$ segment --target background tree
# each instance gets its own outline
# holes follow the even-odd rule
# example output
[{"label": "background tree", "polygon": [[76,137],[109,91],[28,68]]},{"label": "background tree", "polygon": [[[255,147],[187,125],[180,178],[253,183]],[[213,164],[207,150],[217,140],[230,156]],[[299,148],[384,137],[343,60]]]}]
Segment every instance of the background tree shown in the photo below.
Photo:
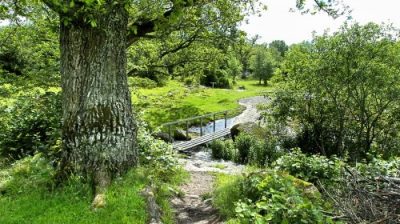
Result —
[{"label": "background tree", "polygon": [[279,54],[282,58],[284,57],[286,52],[287,52],[289,48],[283,40],[276,40],[272,41],[269,45],[269,48],[273,48],[277,50],[279,53]]},{"label": "background tree", "polygon": [[258,39],[261,37],[257,35],[249,39],[247,38],[245,33],[241,33],[238,40],[237,44],[234,45],[234,50],[242,66],[242,78],[246,78],[250,73],[250,59],[254,53],[254,48]]},{"label": "background tree", "polygon": [[275,66],[276,64],[271,51],[269,49],[264,46],[260,46],[256,49],[255,54],[252,58],[251,62],[251,66],[253,73],[254,77],[258,79],[260,85],[263,80],[263,85],[267,85],[267,81],[271,78],[274,72]]},{"label": "background tree", "polygon": [[368,158],[368,154],[378,153],[388,156],[395,154],[399,143],[398,120],[395,114],[399,111],[400,89],[398,83],[400,76],[400,67],[397,59],[399,55],[399,48],[392,28],[373,24],[362,26],[357,24],[350,26],[346,25],[338,32],[331,36],[326,35],[315,38],[311,44],[304,44],[293,46],[289,51],[284,65],[288,72],[288,85],[276,102],[279,106],[276,112],[277,117],[289,118],[299,122],[298,144],[303,150],[330,155],[350,155],[351,159],[356,160]]}]

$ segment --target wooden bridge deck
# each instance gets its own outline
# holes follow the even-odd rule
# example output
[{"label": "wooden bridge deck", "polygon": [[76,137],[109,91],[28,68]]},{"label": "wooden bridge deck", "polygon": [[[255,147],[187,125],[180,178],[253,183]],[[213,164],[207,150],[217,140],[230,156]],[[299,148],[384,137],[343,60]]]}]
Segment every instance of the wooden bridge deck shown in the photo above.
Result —
[{"label": "wooden bridge deck", "polygon": [[173,144],[173,148],[177,150],[182,151],[193,148],[200,145],[204,144],[217,139],[220,138],[230,135],[230,130],[231,129],[227,128],[226,129],[214,132],[214,133],[204,135],[189,141],[187,141],[176,143]]}]

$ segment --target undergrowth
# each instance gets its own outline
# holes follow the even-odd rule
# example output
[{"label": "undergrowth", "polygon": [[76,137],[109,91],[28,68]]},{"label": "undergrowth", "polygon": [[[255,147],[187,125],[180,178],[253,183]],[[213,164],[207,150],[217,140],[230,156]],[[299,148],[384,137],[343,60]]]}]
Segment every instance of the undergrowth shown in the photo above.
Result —
[{"label": "undergrowth", "polygon": [[115,180],[106,192],[107,203],[106,207],[95,211],[91,209],[90,205],[93,198],[93,193],[89,184],[84,181],[78,176],[73,176],[61,187],[55,188],[52,182],[52,175],[54,172],[38,154],[33,157],[27,157],[22,161],[18,161],[9,168],[2,171],[2,175],[0,180],[2,188],[0,199],[0,223],[6,224],[41,223],[146,223],[147,219],[146,203],[140,194],[141,189],[146,185],[148,181],[145,175],[147,169],[141,168],[133,169],[122,177]]},{"label": "undergrowth", "polygon": [[106,206],[95,211],[90,207],[93,196],[92,188],[86,180],[78,175],[73,175],[60,186],[55,186],[54,182],[55,168],[51,165],[51,161],[40,153],[26,157],[0,169],[0,223],[5,224],[26,224],[57,223],[70,224],[98,223],[113,224],[126,223],[139,224],[148,222],[148,215],[146,199],[142,195],[142,191],[146,186],[151,186],[156,200],[162,211],[162,223],[174,223],[174,215],[168,199],[176,192],[176,187],[186,179],[187,173],[177,164],[176,155],[169,144],[153,139],[145,130],[140,129],[138,137],[141,165],[132,169],[124,175],[116,178],[106,192]]},{"label": "undergrowth", "polygon": [[317,189],[311,184],[296,178],[288,174],[279,172],[272,170],[267,171],[251,173],[244,176],[233,176],[221,174],[217,175],[216,187],[214,193],[214,205],[227,220],[227,223],[278,223],[334,223],[331,219],[323,213],[326,211],[331,211],[331,207],[329,203],[325,203]]}]

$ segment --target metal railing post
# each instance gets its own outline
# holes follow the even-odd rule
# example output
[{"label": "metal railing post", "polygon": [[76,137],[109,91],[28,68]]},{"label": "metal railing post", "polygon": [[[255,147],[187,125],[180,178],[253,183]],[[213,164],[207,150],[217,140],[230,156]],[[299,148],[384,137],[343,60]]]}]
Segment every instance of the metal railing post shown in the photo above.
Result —
[{"label": "metal railing post", "polygon": [[213,115],[213,130],[214,134],[216,130],[216,117],[214,113]]},{"label": "metal railing post", "polygon": [[225,130],[227,127],[227,113],[225,110],[224,114],[225,124]]},{"label": "metal railing post", "polygon": [[189,138],[189,121],[186,121],[186,137]]},{"label": "metal railing post", "polygon": [[203,119],[201,116],[200,121],[200,136],[203,136],[203,126],[202,128],[203,124]]},{"label": "metal railing post", "polygon": [[171,125],[168,125],[168,129],[169,139],[170,142],[174,141],[172,139],[171,129]]}]

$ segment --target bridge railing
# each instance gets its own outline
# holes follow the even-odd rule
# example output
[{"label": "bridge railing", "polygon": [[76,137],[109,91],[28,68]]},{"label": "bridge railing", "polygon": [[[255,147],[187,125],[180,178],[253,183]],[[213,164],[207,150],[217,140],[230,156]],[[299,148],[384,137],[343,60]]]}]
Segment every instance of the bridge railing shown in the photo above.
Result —
[{"label": "bridge railing", "polygon": [[221,118],[221,116],[223,116],[224,122],[224,127],[227,128],[228,116],[228,114],[230,114],[239,110],[240,109],[234,109],[232,110],[228,110],[197,116],[192,117],[175,121],[162,124],[161,127],[163,127],[167,128],[168,132],[169,139],[173,140],[172,129],[173,127],[177,127],[183,125],[181,124],[185,125],[184,128],[187,139],[189,136],[189,130],[191,125],[197,122],[192,122],[194,121],[198,121],[201,123],[196,123],[200,125],[200,136],[204,136],[204,132],[203,127],[206,121],[212,120],[213,124],[213,134],[216,130],[216,120]]}]

